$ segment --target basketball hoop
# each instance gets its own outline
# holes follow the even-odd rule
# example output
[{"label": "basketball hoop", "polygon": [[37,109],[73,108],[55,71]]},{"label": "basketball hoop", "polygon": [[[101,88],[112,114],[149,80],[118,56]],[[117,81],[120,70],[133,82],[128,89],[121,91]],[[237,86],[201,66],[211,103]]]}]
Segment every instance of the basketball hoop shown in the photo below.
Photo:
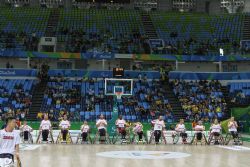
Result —
[{"label": "basketball hoop", "polygon": [[118,100],[120,100],[123,94],[122,92],[115,92],[115,94]]}]

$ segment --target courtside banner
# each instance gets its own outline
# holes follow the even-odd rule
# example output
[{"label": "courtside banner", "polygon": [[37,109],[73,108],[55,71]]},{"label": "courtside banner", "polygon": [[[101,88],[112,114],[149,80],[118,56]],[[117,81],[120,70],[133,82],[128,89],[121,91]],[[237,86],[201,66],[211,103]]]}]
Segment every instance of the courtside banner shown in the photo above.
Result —
[{"label": "courtside banner", "polygon": [[0,76],[19,76],[32,77],[37,76],[38,72],[37,70],[31,69],[33,70],[18,69],[0,69]]}]

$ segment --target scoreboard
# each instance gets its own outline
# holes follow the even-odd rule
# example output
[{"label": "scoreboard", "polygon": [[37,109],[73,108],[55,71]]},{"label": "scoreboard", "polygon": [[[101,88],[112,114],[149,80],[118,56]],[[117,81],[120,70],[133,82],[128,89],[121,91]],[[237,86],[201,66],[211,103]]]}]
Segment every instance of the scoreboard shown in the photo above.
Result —
[{"label": "scoreboard", "polygon": [[122,68],[113,68],[113,77],[119,77],[117,78],[121,77],[124,77],[124,69]]}]

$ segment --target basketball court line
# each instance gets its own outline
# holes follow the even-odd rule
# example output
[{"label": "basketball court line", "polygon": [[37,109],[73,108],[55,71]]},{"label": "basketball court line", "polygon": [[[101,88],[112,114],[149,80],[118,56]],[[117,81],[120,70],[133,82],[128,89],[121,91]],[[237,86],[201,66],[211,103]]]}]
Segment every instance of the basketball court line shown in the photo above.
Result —
[{"label": "basketball court line", "polygon": [[250,151],[250,147],[240,146],[225,146],[219,145],[221,146],[217,146],[217,147],[225,149],[227,149],[235,151]]},{"label": "basketball court line", "polygon": [[40,147],[41,145],[27,144],[20,144],[19,147],[20,145],[20,150],[23,151],[31,151],[36,149]]}]

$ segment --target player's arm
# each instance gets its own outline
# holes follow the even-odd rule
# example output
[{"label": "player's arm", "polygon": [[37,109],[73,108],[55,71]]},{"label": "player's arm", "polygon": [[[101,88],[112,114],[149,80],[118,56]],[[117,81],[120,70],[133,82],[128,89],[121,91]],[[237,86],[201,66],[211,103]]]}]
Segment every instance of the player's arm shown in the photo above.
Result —
[{"label": "player's arm", "polygon": [[42,130],[43,122],[44,121],[42,121],[39,128],[40,132]]},{"label": "player's arm", "polygon": [[103,123],[106,127],[107,125],[107,121],[105,120],[104,119]]},{"label": "player's arm", "polygon": [[20,158],[19,153],[19,149],[20,139],[20,135],[18,135],[20,134],[16,135],[15,148],[15,154],[17,159],[19,159]]},{"label": "player's arm", "polygon": [[163,126],[162,124],[163,129],[161,130],[166,130],[165,122],[163,120]]},{"label": "player's arm", "polygon": [[49,122],[49,130],[52,131],[52,125],[50,121]]},{"label": "player's arm", "polygon": [[16,144],[15,146],[15,150],[16,158],[19,159],[20,158],[19,155],[19,144]]},{"label": "player's arm", "polygon": [[213,124],[212,124],[209,129],[210,133],[211,132],[213,128]]},{"label": "player's arm", "polygon": [[96,123],[96,124],[97,129],[100,125],[100,121],[99,119]]},{"label": "player's arm", "polygon": [[228,128],[231,128],[233,125],[233,123],[231,122],[228,123]]},{"label": "player's arm", "polygon": [[60,129],[62,129],[62,120],[59,124]]},{"label": "player's arm", "polygon": [[175,131],[179,132],[178,131],[178,125],[180,124],[177,124],[175,128]]},{"label": "player's arm", "polygon": [[30,132],[33,132],[33,128],[30,126],[29,125]]},{"label": "player's arm", "polygon": [[24,126],[22,124],[19,129],[20,129],[21,133],[23,130]]},{"label": "player's arm", "polygon": [[72,128],[71,127],[71,124],[69,120],[68,122],[69,126],[68,129]]},{"label": "player's arm", "polygon": [[238,127],[238,125],[236,121],[235,120],[234,124],[237,129]]}]

